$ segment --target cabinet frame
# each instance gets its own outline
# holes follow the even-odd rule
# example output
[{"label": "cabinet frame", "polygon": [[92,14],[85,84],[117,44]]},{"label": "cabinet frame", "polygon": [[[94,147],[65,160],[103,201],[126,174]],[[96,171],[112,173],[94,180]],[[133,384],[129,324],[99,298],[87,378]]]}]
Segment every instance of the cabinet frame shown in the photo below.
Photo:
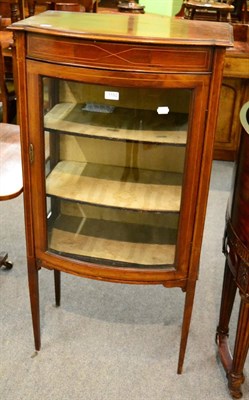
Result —
[{"label": "cabinet frame", "polygon": [[[144,269],[134,270],[134,268],[116,268],[92,263],[88,265],[75,259],[72,265],[72,260],[49,253],[47,250],[45,201],[41,202],[46,196],[44,184],[39,186],[39,197],[36,191],[36,182],[45,182],[44,176],[45,166],[44,162],[45,158],[43,135],[43,129],[41,135],[37,134],[37,127],[42,119],[41,111],[43,106],[41,97],[37,103],[28,105],[29,109],[28,115],[33,117],[29,119],[29,140],[32,145],[34,160],[32,164],[31,185],[35,242],[36,246],[36,255],[39,260],[39,265],[57,269],[58,267],[83,276],[101,279],[131,283],[135,282],[164,283],[168,281],[179,281],[180,286],[184,285],[188,272],[188,259],[193,240],[193,230],[186,230],[187,225],[194,227],[194,216],[197,202],[198,184],[200,172],[200,163],[202,155],[204,136],[203,132],[205,124],[206,112],[198,111],[198,118],[193,122],[193,114],[189,119],[189,138],[187,143],[185,164],[189,163],[189,159],[194,162],[195,168],[194,172],[186,165],[184,169],[186,173],[183,186],[182,203],[186,206],[181,211],[178,241],[176,258],[182,261],[176,261],[177,271],[173,267],[165,270],[152,270]],[[148,77],[143,74],[133,74],[132,82],[140,82],[140,87],[179,88],[193,89],[193,96],[194,108],[198,110],[198,105],[205,100],[206,106],[208,102],[208,88],[209,76],[199,76],[189,79],[179,76],[167,80],[167,75],[159,74]],[[39,63],[39,75],[36,73],[38,66],[36,61],[27,61],[28,92],[41,92],[41,76],[54,77],[61,73],[61,66],[55,66]],[[63,79],[69,79],[89,83],[96,83],[96,71],[84,69],[77,67],[66,67],[63,73]],[[99,71],[99,79],[107,84],[120,84],[120,79],[123,87],[131,85],[131,79],[123,73],[115,74],[115,78],[106,76],[105,72]],[[199,127],[194,129],[195,140],[191,139],[192,123]],[[181,226],[184,220],[185,229]],[[192,188],[187,190],[183,188]]]}]

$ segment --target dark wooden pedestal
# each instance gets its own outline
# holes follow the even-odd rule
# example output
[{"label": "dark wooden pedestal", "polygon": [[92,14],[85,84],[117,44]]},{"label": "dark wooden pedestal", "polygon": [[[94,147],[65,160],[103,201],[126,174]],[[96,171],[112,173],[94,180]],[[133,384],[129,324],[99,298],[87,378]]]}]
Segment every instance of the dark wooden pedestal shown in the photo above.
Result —
[{"label": "dark wooden pedestal", "polygon": [[138,13],[144,14],[144,9],[145,7],[138,4],[137,3],[137,2],[133,0],[134,1],[120,1],[117,7],[120,12]]},{"label": "dark wooden pedestal", "polygon": [[[228,387],[233,398],[237,399],[242,397],[241,386],[244,381],[244,377],[243,370],[247,355],[249,346],[249,123],[249,102],[243,106],[241,113],[241,121],[243,128],[240,147],[235,168],[233,187],[228,205],[224,243],[224,253],[226,258],[219,324],[216,337],[220,359],[227,374],[228,383]],[[233,356],[231,355],[228,344],[229,324],[232,310],[237,289],[239,290],[241,301]]]}]

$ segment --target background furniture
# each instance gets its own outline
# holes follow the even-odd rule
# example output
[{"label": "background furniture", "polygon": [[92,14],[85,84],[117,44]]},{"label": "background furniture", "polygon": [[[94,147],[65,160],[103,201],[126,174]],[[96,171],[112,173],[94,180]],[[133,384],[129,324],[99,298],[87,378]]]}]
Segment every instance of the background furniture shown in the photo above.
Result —
[{"label": "background furniture", "polygon": [[[76,11],[95,12],[95,14],[98,10],[98,0],[71,0],[73,1],[65,0],[27,0],[28,11],[28,15],[31,16],[35,15],[37,11],[35,10],[39,9],[39,12],[46,10],[54,10],[58,9],[62,10],[63,9],[69,11]],[[64,2],[66,5],[62,6]],[[70,4],[74,4],[72,5],[70,7]],[[79,4],[79,6],[76,5]]]},{"label": "background furniture", "polygon": [[[22,20],[11,27],[15,31],[20,102],[23,155],[24,181],[24,199],[30,296],[36,350],[40,349],[39,286],[38,272],[42,268],[54,269],[56,304],[60,304],[60,271],[94,279],[124,283],[161,284],[167,287],[179,287],[186,293],[178,367],[178,373],[182,372],[195,292],[209,184],[214,136],[225,51],[225,46],[231,45],[231,25],[217,23],[215,31],[204,21],[200,27],[193,21],[164,18],[160,16],[97,14],[94,18],[86,13],[58,13],[56,19],[51,18],[51,10],[33,17],[33,26]],[[157,26],[157,30],[148,31],[148,26]]]},{"label": "background furniture", "polygon": [[207,1],[197,0],[185,0],[183,3],[183,7],[186,17],[190,19],[195,19],[196,14],[200,14],[205,13],[207,16],[207,12],[210,13],[216,14],[217,21],[231,21],[231,13],[234,11],[233,0],[227,0],[213,1],[205,0]]},{"label": "background furniture", "polygon": [[227,47],[224,65],[223,78],[220,101],[217,126],[215,138],[214,155],[214,159],[225,160],[234,160],[239,147],[241,131],[241,124],[238,117],[241,107],[249,99],[249,29],[248,25],[242,24],[233,24],[234,38],[234,47],[228,48]]},{"label": "background furniture", "polygon": [[13,22],[20,20],[18,19],[23,19],[25,15],[24,8],[24,0],[0,0],[0,15],[4,18],[8,18]]},{"label": "background furniture", "polygon": [[140,5],[137,1],[133,0],[132,1],[128,0],[124,1],[119,1],[117,6],[119,11],[123,12],[138,13],[144,13],[144,6]]},{"label": "background furniture", "polygon": [[13,55],[14,51],[13,46],[13,36],[11,31],[6,30],[7,26],[16,21],[23,18],[25,14],[24,9],[24,0],[0,0],[0,13],[1,17],[0,26],[0,102],[2,102],[3,108],[3,112],[2,119],[4,123],[13,122],[16,115],[16,97],[15,74],[15,64]]},{"label": "background furniture", "polygon": [[112,8],[117,9],[117,6],[118,0],[100,0],[100,4],[99,4],[102,9],[103,6],[103,8],[107,7],[108,8]]},{"label": "background furniture", "polygon": [[[240,146],[234,173],[234,179],[228,206],[226,218],[226,225],[224,243],[224,252],[226,259],[219,324],[217,330],[217,341],[219,354],[223,365],[227,374],[228,381],[228,385],[231,395],[235,398],[240,398],[242,395],[240,387],[244,380],[243,370],[249,347],[249,199],[248,195],[249,191],[249,101],[241,108],[241,123],[243,127]],[[232,310],[237,289],[239,289],[241,300],[233,357],[231,356],[228,344],[229,324]]]},{"label": "background furniture", "polygon": [[77,3],[70,3],[66,2],[62,3],[56,2],[54,7],[55,10],[68,11],[81,12],[85,12],[85,8],[80,6],[80,4],[76,2]]},{"label": "background furniture", "polygon": [[5,123],[13,121],[16,115],[16,96],[14,84],[14,80],[12,70],[6,72],[1,40],[1,31],[0,33],[0,101],[2,104],[2,121]]},{"label": "background furniture", "polygon": [[248,12],[247,7],[248,9],[248,4],[247,0],[234,0],[233,3],[234,9],[231,14],[233,23],[234,22],[237,21],[239,21],[243,23],[247,23],[248,21]]},{"label": "background furniture", "polygon": [[[231,19],[233,23],[238,22],[247,23],[248,21],[247,0],[233,0],[232,5],[234,8],[231,12]],[[195,13],[195,19],[206,20],[216,20],[217,18],[216,14],[214,13],[207,12],[201,11],[203,12]],[[184,0],[181,8],[179,11],[176,15],[178,17],[184,17],[185,15],[185,11],[184,13],[185,7],[185,0]],[[200,1],[197,2],[200,3]],[[206,3],[208,2],[203,2]]]},{"label": "background furniture", "polygon": [[[0,193],[0,201],[13,199],[21,194],[23,189],[22,182],[22,169],[21,160],[20,137],[20,130],[18,125],[14,125],[2,123],[0,123]],[[0,267],[4,266],[8,269],[12,267],[12,262],[8,260],[8,253],[1,251],[0,254]]]},{"label": "background furniture", "polygon": [[98,0],[83,0],[83,5],[85,8],[86,12],[94,12],[94,13],[98,12]]}]

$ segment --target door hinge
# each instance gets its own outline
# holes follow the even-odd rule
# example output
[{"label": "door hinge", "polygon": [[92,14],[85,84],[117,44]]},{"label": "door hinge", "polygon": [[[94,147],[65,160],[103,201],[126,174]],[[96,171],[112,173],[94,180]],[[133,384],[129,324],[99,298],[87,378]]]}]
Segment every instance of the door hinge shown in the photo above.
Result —
[{"label": "door hinge", "polygon": [[29,148],[29,155],[30,163],[32,164],[34,160],[34,148],[32,143],[30,143]]}]

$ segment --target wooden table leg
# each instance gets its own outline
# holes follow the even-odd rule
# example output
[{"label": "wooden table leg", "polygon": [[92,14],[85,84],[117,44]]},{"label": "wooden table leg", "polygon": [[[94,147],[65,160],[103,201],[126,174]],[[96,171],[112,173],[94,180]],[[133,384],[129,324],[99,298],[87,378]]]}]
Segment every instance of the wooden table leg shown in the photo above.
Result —
[{"label": "wooden table leg", "polygon": [[240,292],[241,299],[240,310],[238,320],[234,351],[233,356],[231,354],[228,343],[229,329],[229,324],[237,288],[237,285],[233,275],[230,269],[227,261],[226,261],[223,285],[219,324],[217,330],[216,340],[218,347],[218,352],[223,366],[226,372],[228,381],[228,386],[230,393],[233,398],[238,399],[242,397],[241,386],[245,380],[243,370],[248,352],[249,342],[249,296]]},{"label": "wooden table leg", "polygon": [[233,359],[231,371],[228,374],[228,386],[232,397],[237,399],[241,397],[242,395],[240,388],[244,381],[244,376],[243,372],[244,366],[248,352],[249,344],[249,297],[245,295],[241,294],[241,299],[239,316],[238,321],[234,352],[233,355]]},{"label": "wooden table leg", "polygon": [[228,337],[229,333],[229,324],[234,303],[235,296],[237,288],[237,286],[234,280],[233,274],[231,272],[227,261],[226,260],[225,267],[222,292],[219,324],[217,328],[217,335],[224,335]]},{"label": "wooden table leg", "polygon": [[232,358],[228,344],[229,330],[229,324],[234,303],[235,296],[237,288],[233,275],[231,272],[227,261],[226,261],[224,274],[222,294],[220,310],[219,324],[218,324],[216,336],[216,342],[218,346],[218,350],[221,361],[224,368],[227,374],[231,371],[232,367]]}]

